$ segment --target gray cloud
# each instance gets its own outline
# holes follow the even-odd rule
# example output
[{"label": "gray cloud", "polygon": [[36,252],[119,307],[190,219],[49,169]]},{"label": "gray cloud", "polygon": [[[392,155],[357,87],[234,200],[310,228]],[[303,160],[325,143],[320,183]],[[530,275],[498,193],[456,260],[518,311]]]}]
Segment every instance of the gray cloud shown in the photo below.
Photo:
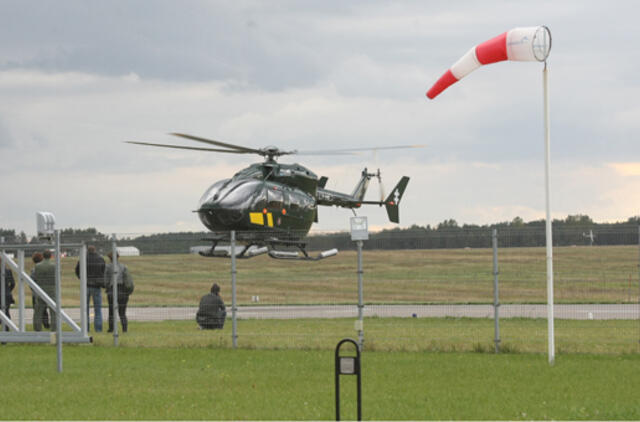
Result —
[{"label": "gray cloud", "polygon": [[3,121],[3,119],[1,115],[0,116],[0,149],[7,148],[13,146],[14,141],[9,131]]},{"label": "gray cloud", "polygon": [[[34,182],[32,190],[0,186],[0,194],[16,196],[6,223],[30,231],[32,206],[60,208],[72,224],[88,222],[92,216],[110,226],[144,226],[145,209],[152,205],[164,211],[152,214],[154,228],[193,217],[185,212],[209,183],[259,159],[144,149],[122,141],[179,142],[165,133],[179,130],[257,148],[272,144],[292,150],[427,143],[428,148],[407,153],[395,152],[378,157],[389,176],[398,177],[410,168],[418,197],[407,198],[406,223],[424,224],[447,218],[483,223],[496,207],[510,220],[509,213],[526,212],[525,217],[538,215],[542,205],[531,194],[542,175],[542,65],[529,63],[499,63],[479,69],[432,101],[425,98],[427,88],[470,47],[515,26],[548,24],[555,41],[550,59],[552,162],[566,170],[558,182],[563,212],[584,212],[588,192],[607,203],[614,189],[591,174],[608,168],[607,162],[640,162],[640,145],[637,141],[640,85],[636,76],[640,54],[633,41],[639,7],[634,1],[617,2],[614,7],[598,1],[538,2],[529,9],[520,3],[496,0],[485,2],[360,1],[354,2],[247,1],[233,2],[183,1],[86,1],[40,2],[3,1],[0,5],[0,139],[4,174]],[[350,190],[361,167],[374,165],[370,156],[352,158],[294,157],[314,170],[326,168],[336,188]],[[131,215],[107,206],[84,210],[75,193],[86,196],[95,188],[114,203],[126,203]],[[489,205],[484,198],[499,196],[487,187],[504,180],[502,203]],[[634,208],[630,201],[602,210],[601,217]],[[322,220],[324,228],[342,227],[339,213]],[[615,182],[631,190],[637,181],[619,176]],[[38,181],[45,180],[56,186],[55,195]],[[109,185],[114,177],[120,182],[117,190]],[[181,198],[166,206],[166,197]],[[191,168],[210,169],[193,175]],[[464,193],[460,200],[450,192]]]}]

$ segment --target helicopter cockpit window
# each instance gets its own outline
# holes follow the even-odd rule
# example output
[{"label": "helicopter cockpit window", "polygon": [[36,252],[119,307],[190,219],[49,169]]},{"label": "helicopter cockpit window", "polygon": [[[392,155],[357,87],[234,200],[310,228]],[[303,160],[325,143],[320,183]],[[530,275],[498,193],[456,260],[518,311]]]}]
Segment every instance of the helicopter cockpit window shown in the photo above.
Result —
[{"label": "helicopter cockpit window", "polygon": [[273,189],[269,189],[267,194],[268,204],[268,208],[274,209],[275,208],[281,208],[283,204],[283,195],[282,191]]},{"label": "helicopter cockpit window", "polygon": [[267,206],[267,192],[266,188],[263,187],[263,188],[257,191],[253,198],[252,207],[253,209],[257,210],[261,210]]},{"label": "helicopter cockpit window", "polygon": [[225,206],[229,207],[233,207],[248,206],[256,191],[256,190],[260,189],[259,182],[250,181],[241,183],[231,190],[224,198]]},{"label": "helicopter cockpit window", "polygon": [[213,200],[217,200],[219,195],[218,194],[230,180],[231,179],[225,179],[217,182],[210,186],[207,190],[201,197],[199,203],[201,205],[205,203]]},{"label": "helicopter cockpit window", "polygon": [[299,209],[304,207],[304,199],[303,199],[305,195],[303,194],[299,191],[293,191],[289,196],[290,203],[290,207],[292,211]]}]

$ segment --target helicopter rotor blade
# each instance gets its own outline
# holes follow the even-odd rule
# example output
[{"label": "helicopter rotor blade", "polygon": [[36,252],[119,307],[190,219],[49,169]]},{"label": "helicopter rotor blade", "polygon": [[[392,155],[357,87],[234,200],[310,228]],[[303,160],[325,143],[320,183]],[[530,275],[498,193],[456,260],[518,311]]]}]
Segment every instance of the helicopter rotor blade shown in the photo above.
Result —
[{"label": "helicopter rotor blade", "polygon": [[352,152],[332,150],[328,150],[324,151],[320,150],[315,150],[317,151],[294,151],[290,152],[290,154],[310,156],[331,155],[360,155],[356,152]]},{"label": "helicopter rotor blade", "polygon": [[299,151],[296,153],[299,155],[355,155],[359,152],[373,151],[384,150],[401,149],[416,148],[423,148],[427,145],[398,145],[396,146],[375,147],[355,148],[340,149],[326,150],[321,150]]},{"label": "helicopter rotor blade", "polygon": [[241,151],[247,153],[254,153],[261,154],[261,150],[250,148],[218,141],[209,139],[187,134],[177,133],[169,133],[171,135],[188,139],[209,144],[223,147],[238,151]]},{"label": "helicopter rotor blade", "polygon": [[125,143],[135,144],[139,145],[159,147],[178,149],[193,150],[213,152],[232,153],[239,154],[243,154],[250,153],[252,152],[245,151],[233,150],[219,149],[199,147],[193,147],[176,145],[166,144],[161,144],[151,143],[132,141],[125,141]]}]

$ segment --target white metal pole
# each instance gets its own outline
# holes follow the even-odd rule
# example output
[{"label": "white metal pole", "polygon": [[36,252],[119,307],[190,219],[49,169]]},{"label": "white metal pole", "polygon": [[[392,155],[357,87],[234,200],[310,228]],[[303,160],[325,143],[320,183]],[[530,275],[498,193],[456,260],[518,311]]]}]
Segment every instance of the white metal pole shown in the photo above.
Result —
[{"label": "white metal pole", "polygon": [[80,249],[79,260],[80,288],[81,304],[81,313],[80,317],[81,325],[81,331],[83,335],[87,335],[89,327],[90,321],[88,317],[87,283],[87,249],[86,244],[83,243]]},{"label": "white metal pole", "polygon": [[235,350],[237,347],[237,317],[236,313],[237,309],[236,296],[236,233],[233,229],[230,234],[231,267],[232,301],[232,346]]},{"label": "white metal pole", "polygon": [[[8,286],[6,286],[5,265],[4,259],[0,258],[0,311],[4,312],[6,304],[6,295],[5,291]],[[0,236],[0,245],[5,244],[5,238]],[[5,329],[5,324],[3,320],[0,327],[3,332]],[[1,250],[4,252],[4,249]]]},{"label": "white metal pole", "polygon": [[494,339],[495,353],[499,353],[500,349],[500,338],[499,315],[499,309],[500,305],[499,300],[499,290],[498,277],[499,273],[498,268],[498,248],[497,229],[493,229],[492,234],[493,262],[494,290]]},{"label": "white metal pole", "polygon": [[363,249],[363,241],[358,239],[357,243],[358,275],[358,327],[359,347],[362,352],[364,345],[363,313],[364,309],[363,296],[363,261],[362,257]]},{"label": "white metal pole", "polygon": [[60,230],[55,230],[55,237],[56,271],[55,273],[56,295],[56,308],[55,312],[56,316],[56,336],[57,352],[58,372],[62,373],[63,369],[62,354],[62,323],[61,300],[61,249]]},{"label": "white metal pole", "polygon": [[20,272],[19,273],[19,281],[18,294],[19,298],[18,303],[18,313],[19,328],[22,332],[26,331],[25,312],[25,293],[24,286],[25,282],[22,273],[24,270],[24,261],[25,253],[23,249],[19,249],[18,252],[18,256]]},{"label": "white metal pole", "polygon": [[114,346],[118,346],[118,310],[117,287],[118,276],[119,270],[117,252],[116,236],[114,233],[112,236],[112,266],[113,270],[112,277],[112,304],[113,330]]},{"label": "white metal pole", "polygon": [[545,151],[545,189],[546,211],[546,258],[547,280],[547,307],[548,329],[548,360],[550,365],[554,365],[555,357],[554,326],[554,294],[553,271],[553,255],[552,226],[550,206],[550,123],[549,104],[548,65],[546,60],[543,71],[544,111]]}]

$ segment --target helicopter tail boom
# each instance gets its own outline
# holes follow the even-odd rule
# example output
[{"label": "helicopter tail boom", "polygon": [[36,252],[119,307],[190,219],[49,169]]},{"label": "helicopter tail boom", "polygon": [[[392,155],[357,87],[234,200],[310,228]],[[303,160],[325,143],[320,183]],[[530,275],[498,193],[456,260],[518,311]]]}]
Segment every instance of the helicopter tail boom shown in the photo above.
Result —
[{"label": "helicopter tail boom", "polygon": [[[359,208],[363,205],[374,205],[385,206],[390,222],[399,223],[399,204],[409,181],[409,177],[403,176],[393,189],[386,199],[379,201],[363,201],[359,196],[346,194],[332,191],[321,188],[318,189],[318,205],[335,206],[354,209]],[[377,174],[367,174],[365,169],[363,176],[359,184],[360,185],[363,181],[372,176],[377,176]]]}]

